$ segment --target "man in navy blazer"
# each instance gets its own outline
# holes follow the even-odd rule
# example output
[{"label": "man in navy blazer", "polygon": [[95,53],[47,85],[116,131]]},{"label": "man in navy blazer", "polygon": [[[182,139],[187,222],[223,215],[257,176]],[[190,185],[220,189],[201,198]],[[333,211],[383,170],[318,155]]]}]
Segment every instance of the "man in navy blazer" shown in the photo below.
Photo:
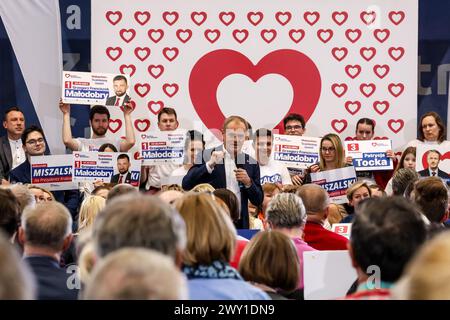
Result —
[{"label": "man in navy blazer", "polygon": [[427,153],[427,160],[428,168],[425,169],[418,172],[420,176],[424,177],[433,176],[437,176],[441,178],[448,183],[449,183],[450,177],[445,171],[439,169],[439,164],[441,156],[440,152],[436,150],[429,150]]},{"label": "man in navy blazer", "polygon": [[236,116],[230,116],[225,121],[222,130],[224,145],[216,148],[205,150],[196,160],[194,164],[183,179],[182,185],[185,190],[189,190],[201,183],[209,183],[215,188],[226,188],[234,192],[240,201],[241,205],[240,218],[237,223],[238,228],[249,229],[248,201],[257,206],[261,204],[263,200],[263,192],[260,183],[260,172],[258,162],[246,154],[242,153],[242,148],[248,128],[248,124],[243,118]]}]

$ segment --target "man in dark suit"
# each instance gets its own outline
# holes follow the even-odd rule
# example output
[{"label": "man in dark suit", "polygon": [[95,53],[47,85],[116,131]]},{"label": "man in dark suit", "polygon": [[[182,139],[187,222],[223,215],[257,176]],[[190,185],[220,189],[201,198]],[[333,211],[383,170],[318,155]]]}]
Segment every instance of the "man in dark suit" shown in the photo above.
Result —
[{"label": "man in dark suit", "polygon": [[128,155],[126,154],[120,154],[117,158],[117,166],[119,173],[111,177],[111,181],[109,182],[113,183],[122,184],[122,183],[129,184],[131,183],[131,173],[129,172],[130,164],[130,160]]},{"label": "man in dark suit", "polygon": [[108,97],[106,101],[106,105],[109,106],[123,106],[124,104],[129,102],[130,98],[128,94],[125,93],[128,89],[127,78],[122,75],[118,75],[114,77],[113,81],[113,85],[115,93],[115,96]]},{"label": "man in dark suit", "polygon": [[18,107],[12,107],[7,109],[4,115],[3,126],[7,130],[7,135],[0,137],[0,184],[4,180],[8,180],[10,170],[16,167],[25,161],[25,154],[22,147],[21,136],[25,128],[25,119],[23,114]]},{"label": "man in dark suit", "polygon": [[420,176],[425,177],[432,176],[436,176],[441,178],[448,182],[450,179],[450,177],[446,172],[439,169],[439,164],[441,155],[439,151],[435,150],[429,150],[427,153],[427,160],[428,168],[420,171],[418,172]]},{"label": "man in dark suit", "polygon": [[19,240],[24,246],[24,260],[30,267],[37,281],[37,296],[39,300],[77,300],[80,284],[75,268],[61,268],[59,264],[61,253],[69,248],[73,236],[71,231],[72,227],[72,219],[67,209],[62,205],[56,202],[49,202],[41,204],[32,210],[25,210],[22,217],[22,224],[19,228]]},{"label": "man in dark suit", "polygon": [[194,164],[183,179],[182,185],[185,190],[191,189],[201,183],[209,183],[215,188],[226,188],[234,192],[240,201],[241,205],[240,218],[237,223],[238,228],[249,229],[248,201],[257,206],[261,204],[263,200],[263,195],[262,188],[260,184],[260,172],[258,162],[246,154],[242,153],[242,146],[245,140],[245,135],[248,129],[248,125],[244,118],[236,116],[231,116],[225,120],[222,131],[224,145],[216,148],[205,150],[204,153],[199,155]]}]

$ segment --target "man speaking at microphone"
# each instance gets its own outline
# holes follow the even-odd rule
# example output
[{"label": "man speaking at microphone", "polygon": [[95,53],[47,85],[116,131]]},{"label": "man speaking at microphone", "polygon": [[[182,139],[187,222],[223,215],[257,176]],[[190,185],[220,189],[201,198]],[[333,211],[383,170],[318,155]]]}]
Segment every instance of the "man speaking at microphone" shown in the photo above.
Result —
[{"label": "man speaking at microphone", "polygon": [[235,193],[240,203],[240,218],[236,224],[237,228],[249,229],[248,201],[257,206],[261,204],[263,200],[263,195],[262,188],[260,184],[260,172],[258,163],[248,155],[242,152],[242,148],[248,128],[247,122],[242,117],[236,116],[229,116],[225,121],[222,128],[223,145],[215,148],[205,150],[196,160],[194,164],[183,179],[182,186],[184,190],[189,190],[201,183],[209,183],[215,188],[227,188]]}]

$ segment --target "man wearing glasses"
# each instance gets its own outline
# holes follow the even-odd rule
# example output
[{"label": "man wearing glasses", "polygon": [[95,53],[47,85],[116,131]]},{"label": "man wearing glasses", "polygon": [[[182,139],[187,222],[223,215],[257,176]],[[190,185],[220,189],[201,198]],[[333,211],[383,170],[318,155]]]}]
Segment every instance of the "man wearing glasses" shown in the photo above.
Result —
[{"label": "man wearing glasses", "polygon": [[[306,125],[304,117],[302,115],[291,113],[283,119],[284,131],[285,135],[291,135],[302,136],[304,133],[306,128],[305,125]],[[303,185],[304,174],[303,170],[297,168],[287,167],[288,171],[291,177],[292,183],[295,185]]]}]

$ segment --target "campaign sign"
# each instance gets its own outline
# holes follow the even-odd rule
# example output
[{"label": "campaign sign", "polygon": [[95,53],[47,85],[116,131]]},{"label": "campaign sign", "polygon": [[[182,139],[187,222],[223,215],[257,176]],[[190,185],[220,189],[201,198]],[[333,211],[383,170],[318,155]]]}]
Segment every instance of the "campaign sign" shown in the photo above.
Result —
[{"label": "campaign sign", "polygon": [[[129,93],[129,87],[130,83],[128,75],[100,73],[80,72],[64,71],[62,78],[62,99],[64,103],[77,104],[86,104],[90,105],[94,104],[105,105],[116,105],[117,97],[121,97],[120,101],[120,105],[130,100]],[[114,80],[117,75],[119,79]]]},{"label": "campaign sign", "polygon": [[275,134],[273,142],[274,143],[272,155],[273,160],[280,162],[289,167],[293,167],[305,169],[319,161],[319,156],[320,138],[300,136],[282,135]]},{"label": "campaign sign", "polygon": [[141,154],[144,165],[157,165],[170,163],[177,164],[183,164],[185,151],[184,148],[186,136],[186,132],[183,130],[176,130],[178,131],[164,132],[155,131],[140,134],[140,139]]},{"label": "campaign sign", "polygon": [[346,191],[356,180],[356,175],[355,168],[352,166],[338,169],[324,171],[322,172],[311,173],[312,183],[318,184],[328,192],[330,199],[333,203],[340,204],[347,203]]},{"label": "campaign sign", "polygon": [[344,141],[346,156],[351,156],[353,160],[353,165],[357,171],[393,170],[393,163],[392,159],[388,158],[385,151],[392,150],[392,144],[391,140],[360,140],[358,141]]},{"label": "campaign sign", "polygon": [[352,224],[350,223],[337,223],[332,225],[332,230],[333,232],[345,237],[348,239],[350,239],[351,232],[351,228]]},{"label": "campaign sign", "polygon": [[425,177],[430,176],[432,171],[436,172],[437,176],[445,180],[449,183],[450,179],[449,175],[450,173],[450,150],[445,141],[441,145],[437,145],[421,144],[417,146],[416,153],[416,170],[420,176]]},{"label": "campaign sign", "polygon": [[66,155],[38,156],[31,157],[31,183],[38,186],[45,188],[51,191],[78,189],[78,184],[72,181],[72,168],[73,156],[70,154]]}]

